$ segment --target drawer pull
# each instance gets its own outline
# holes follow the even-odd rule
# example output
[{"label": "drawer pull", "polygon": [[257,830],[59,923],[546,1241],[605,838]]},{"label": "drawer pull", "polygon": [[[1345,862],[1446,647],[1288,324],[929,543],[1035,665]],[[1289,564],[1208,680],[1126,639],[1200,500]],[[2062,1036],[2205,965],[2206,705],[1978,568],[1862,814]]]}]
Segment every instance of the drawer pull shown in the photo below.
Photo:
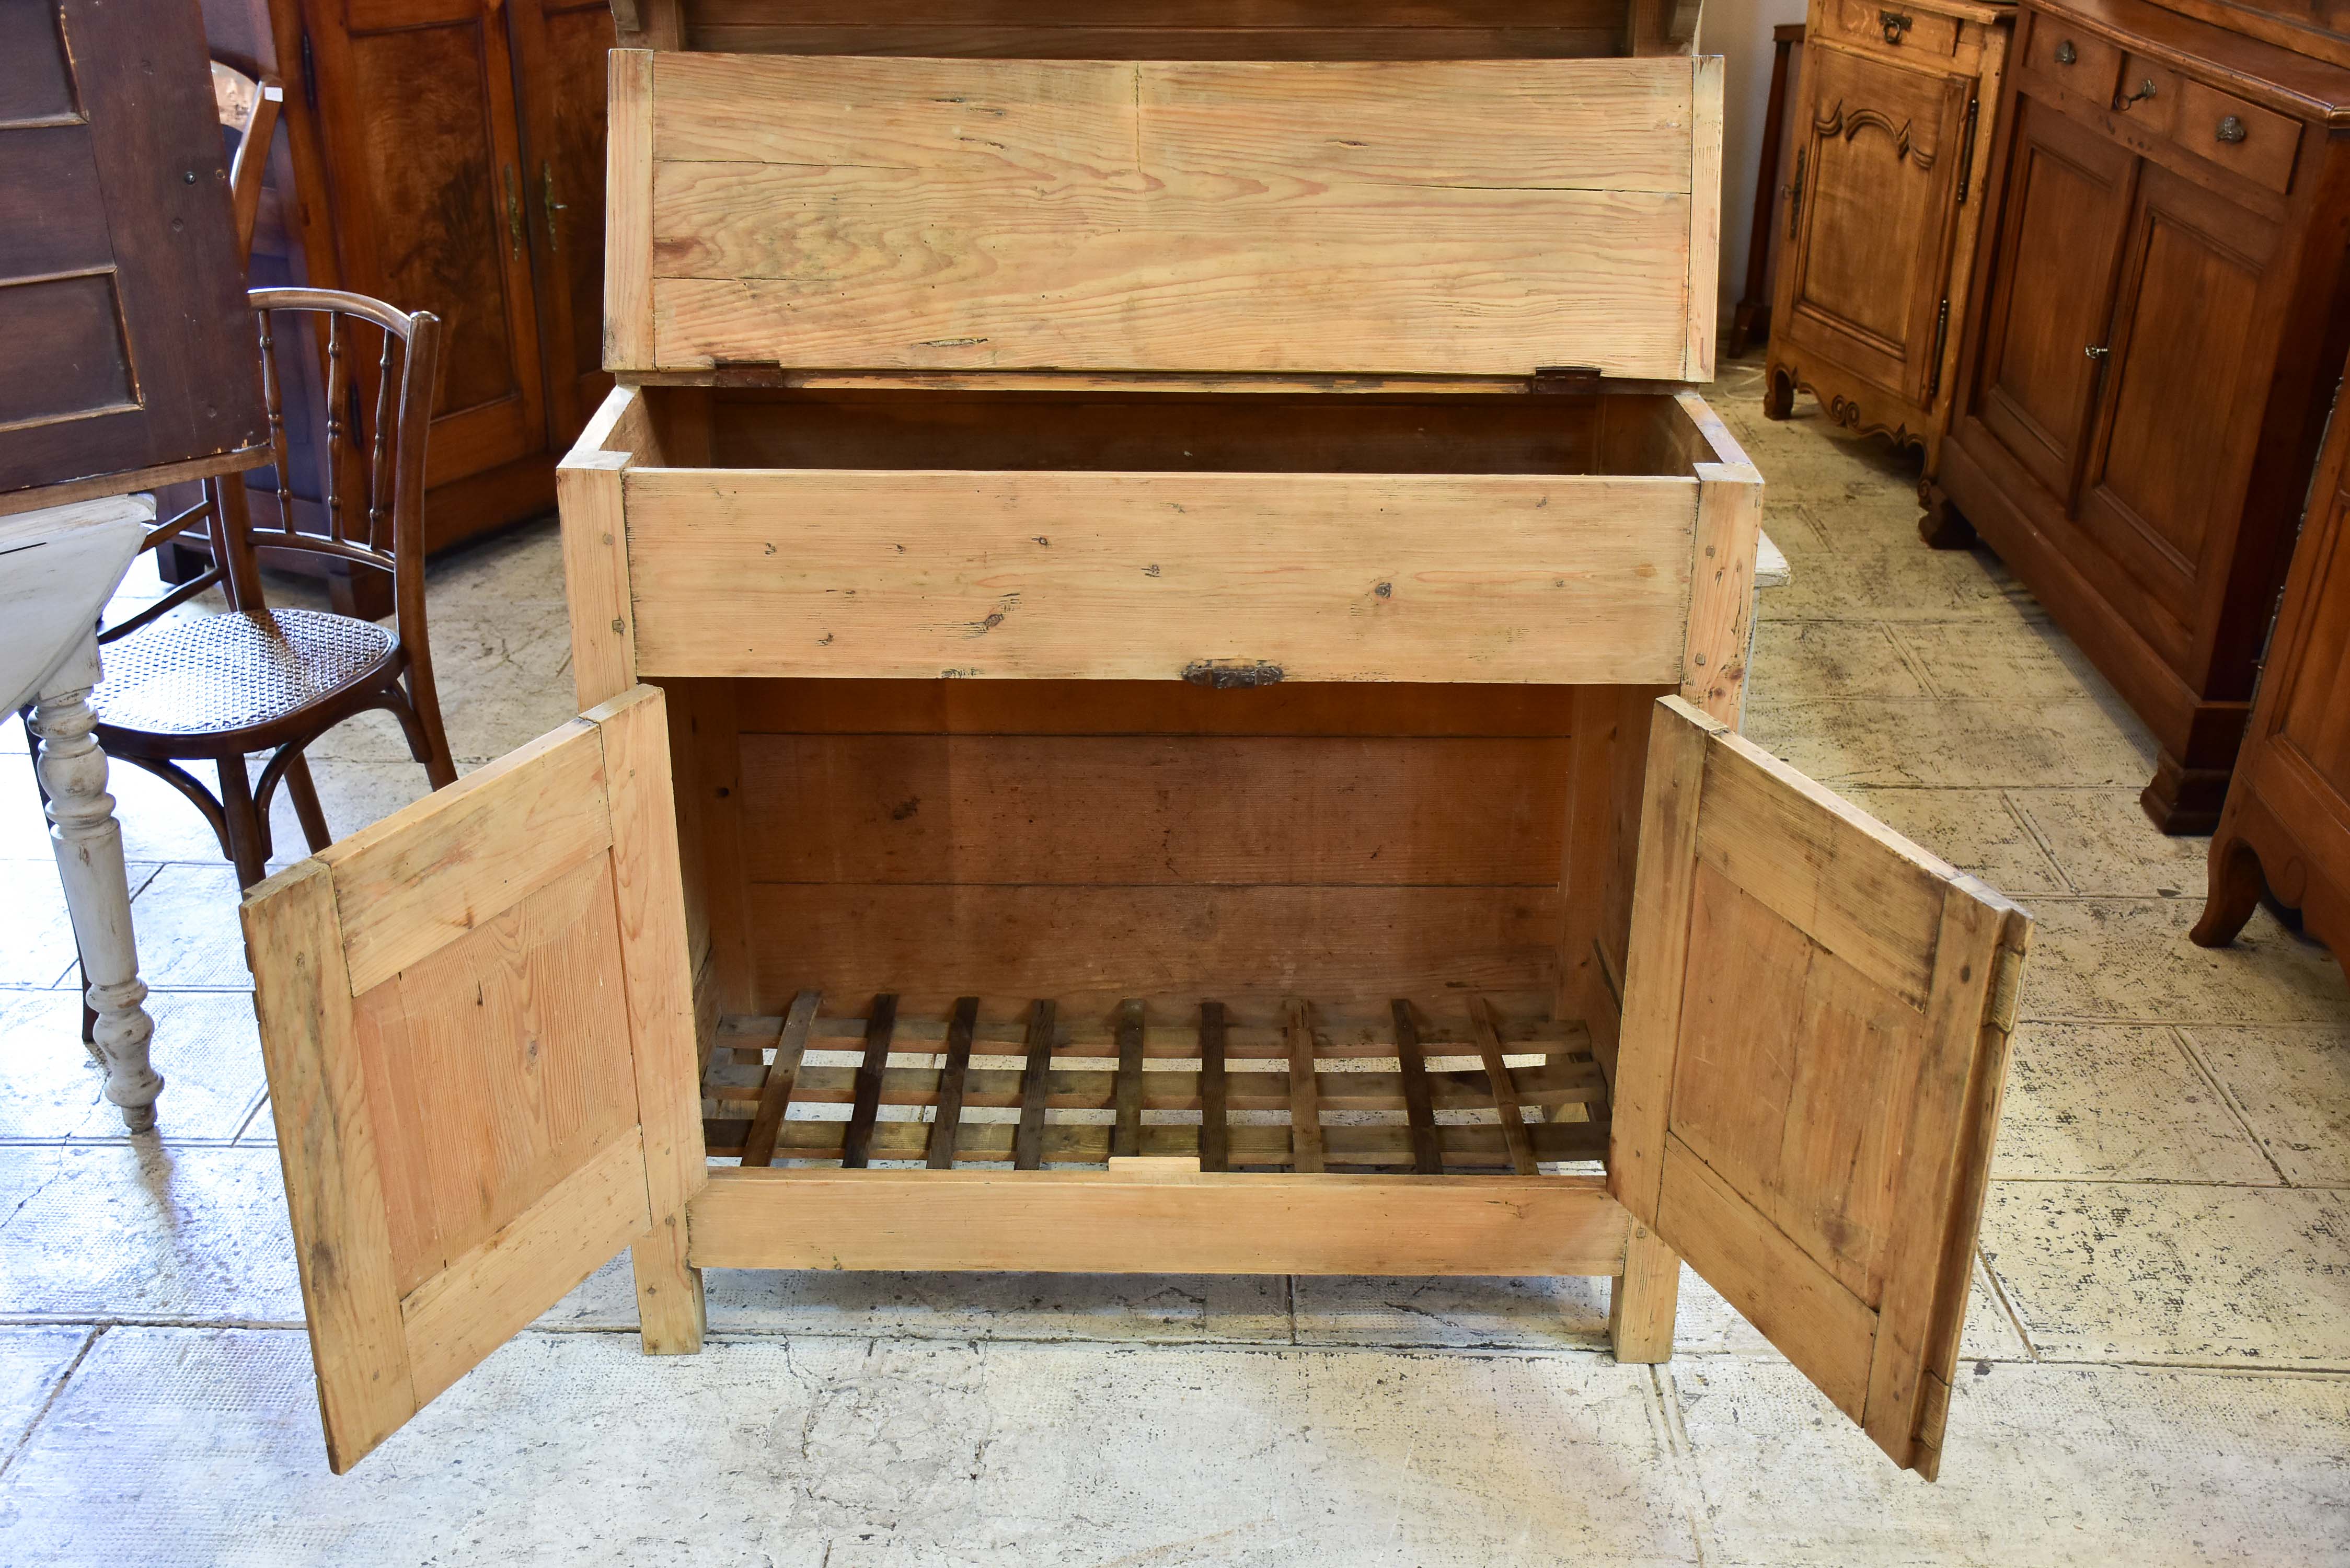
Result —
[{"label": "drawer pull", "polygon": [[1887,10],[1880,10],[1879,20],[1885,42],[1889,46],[1898,46],[1902,40],[1902,36],[1913,26],[1913,18],[1909,16]]},{"label": "drawer pull", "polygon": [[2075,46],[2069,38],[2059,42],[2054,57],[2055,63],[2061,66],[2070,66],[2077,62],[2078,55]]},{"label": "drawer pull", "polygon": [[2085,356],[2094,361],[2102,361],[2110,355],[2109,346],[2089,346],[2085,348]]},{"label": "drawer pull", "polygon": [[1182,679],[1191,684],[1214,690],[1242,690],[1274,685],[1284,680],[1284,671],[1281,666],[1260,660],[1204,659],[1193,662],[1183,670]]},{"label": "drawer pull", "polygon": [[2216,130],[2216,140],[2222,143],[2234,144],[2242,142],[2246,140],[2247,130],[2243,121],[2238,117],[2230,114],[2220,121]]},{"label": "drawer pull", "polygon": [[2137,90],[2126,96],[2116,94],[2112,106],[2117,110],[2126,111],[2132,104],[2144,99],[2149,99],[2157,97],[2157,86],[2153,78],[2142,78]]}]

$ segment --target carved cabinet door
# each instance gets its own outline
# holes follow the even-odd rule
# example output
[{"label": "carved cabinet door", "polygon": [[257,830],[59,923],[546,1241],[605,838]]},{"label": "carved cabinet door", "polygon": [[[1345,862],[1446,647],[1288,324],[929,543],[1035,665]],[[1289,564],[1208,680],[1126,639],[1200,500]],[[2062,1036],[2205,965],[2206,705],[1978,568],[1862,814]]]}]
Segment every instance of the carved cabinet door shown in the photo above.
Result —
[{"label": "carved cabinet door", "polygon": [[410,310],[431,310],[443,321],[443,369],[428,451],[428,483],[440,486],[548,447],[526,205],[537,188],[525,183],[507,26],[497,0],[307,0],[303,11],[317,80],[339,84],[317,106],[328,181],[334,191],[338,274],[346,286]]},{"label": "carved cabinet door", "polygon": [[1922,404],[1932,395],[1951,228],[1966,156],[1967,108],[1975,85],[1969,79],[1922,73],[1823,45],[1811,49],[1786,265],[1793,275],[1783,295],[1791,307],[1783,335],[1799,348],[1808,341],[1904,400]]},{"label": "carved cabinet door", "polygon": [[558,448],[567,446],[612,383],[601,369],[607,53],[615,46],[615,26],[608,0],[508,0],[524,133],[525,220],[533,248],[552,440]]},{"label": "carved cabinet door", "polygon": [[2025,94],[2015,98],[2003,210],[1992,256],[1974,400],[1975,411],[1992,435],[2071,514],[2083,460],[2092,406],[2100,381],[2123,239],[2128,223],[2138,161],[2130,151]]},{"label": "carved cabinet door", "polygon": [[[2150,161],[2143,166],[2124,245],[2117,296],[2102,348],[2104,372],[2076,516],[2078,524],[2124,570],[2147,605],[2132,621],[2184,671],[2194,660],[2186,628],[2197,620],[2196,599],[2208,585],[2226,581],[2261,421],[2260,383],[2272,363],[2283,298],[2268,274],[2280,240],[2277,225]],[[2128,586],[2116,581],[2105,590],[2116,598]]]}]

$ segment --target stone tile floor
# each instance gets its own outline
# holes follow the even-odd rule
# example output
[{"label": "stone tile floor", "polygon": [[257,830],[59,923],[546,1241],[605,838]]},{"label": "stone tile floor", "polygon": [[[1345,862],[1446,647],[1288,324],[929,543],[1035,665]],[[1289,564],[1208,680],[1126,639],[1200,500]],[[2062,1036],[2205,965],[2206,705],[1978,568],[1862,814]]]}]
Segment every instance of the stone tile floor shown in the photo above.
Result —
[{"label": "stone tile floor", "polygon": [[[1747,727],[1762,743],[2032,907],[2040,921],[1941,1482],[1900,1475],[1701,1283],[1685,1286],[1677,1360],[1658,1369],[1613,1364],[1596,1282],[712,1274],[712,1347],[691,1359],[641,1358],[624,1274],[602,1272],[344,1479],[325,1473],[228,873],[191,809],[131,770],[117,770],[166,1089],[159,1137],[125,1138],[76,1043],[70,945],[16,727],[0,732],[0,1563],[1121,1563],[2350,1564],[2350,992],[2336,964],[2263,915],[2224,953],[2187,943],[2203,891],[2203,841],[2160,838],[2134,805],[2152,756],[2139,726],[1993,558],[1919,546],[1906,463],[1805,417],[1765,424],[1752,365],[1729,368],[1715,398],[1771,482],[1767,523],[1794,576],[1766,598]],[[546,524],[436,565],[430,596],[450,732],[463,765],[477,764],[570,715],[559,556]],[[422,792],[390,724],[359,722],[313,752],[330,819],[346,832]]]}]

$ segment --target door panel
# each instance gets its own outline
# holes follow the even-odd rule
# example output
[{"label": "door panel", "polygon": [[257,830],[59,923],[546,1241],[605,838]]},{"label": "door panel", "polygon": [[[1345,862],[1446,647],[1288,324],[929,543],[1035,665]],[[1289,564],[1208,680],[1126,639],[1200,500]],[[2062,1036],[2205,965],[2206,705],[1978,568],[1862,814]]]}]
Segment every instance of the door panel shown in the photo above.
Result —
[{"label": "door panel", "polygon": [[512,71],[505,30],[497,7],[464,3],[420,16],[415,6],[351,6],[315,5],[311,26],[320,78],[343,84],[320,100],[343,276],[348,286],[408,310],[432,310],[444,321],[442,381],[428,452],[428,482],[437,486],[545,449],[547,443]]},{"label": "door panel", "polygon": [[525,168],[542,337],[545,348],[551,438],[558,447],[567,447],[612,383],[601,369],[607,56],[616,38],[608,0],[509,0],[525,140]]},{"label": "door panel", "polygon": [[[1902,398],[1919,402],[1927,399],[1958,176],[1969,81],[1918,73],[1824,47],[1812,58],[1802,226],[1791,255],[1794,340],[1815,342]],[[1835,243],[1814,248],[1814,234],[1833,235]]]},{"label": "door panel", "polygon": [[2275,227],[2158,165],[2143,171],[2125,253],[2097,436],[2084,485],[2081,524],[2180,627],[2190,618],[2215,524],[2224,529],[2237,511],[2263,402],[2245,379],[2273,361],[2259,301],[2275,240]]},{"label": "door panel", "polygon": [[661,696],[640,687],[255,888],[242,910],[331,1465],[338,1474],[617,1251],[633,1244],[648,1350],[691,1350],[700,1343],[699,1289],[682,1262],[682,1205],[704,1174],[679,866]]},{"label": "door panel", "polygon": [[226,166],[205,68],[201,21],[191,5],[146,9],[78,0],[41,4],[0,5],[0,493],[255,449],[266,440],[249,311],[243,297],[226,191]]},{"label": "door panel", "polygon": [[2022,911],[1892,833],[1675,697],[1665,698],[1652,725],[1611,1139],[1610,1188],[1902,1466],[1936,1473],[2029,919]]},{"label": "door panel", "polygon": [[2016,98],[2009,179],[1985,325],[1977,408],[1985,425],[2070,513],[2085,448],[2090,405],[2099,380],[2099,362],[2085,350],[2106,346],[2116,265],[2128,214],[2137,161],[2128,151],[2023,96]]}]

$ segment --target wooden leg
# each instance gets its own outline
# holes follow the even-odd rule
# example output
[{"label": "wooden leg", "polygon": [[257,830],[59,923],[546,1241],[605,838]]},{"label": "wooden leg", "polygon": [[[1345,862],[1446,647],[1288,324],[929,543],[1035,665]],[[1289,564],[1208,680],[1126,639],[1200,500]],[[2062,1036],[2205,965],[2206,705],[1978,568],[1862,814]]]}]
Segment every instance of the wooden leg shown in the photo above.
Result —
[{"label": "wooden leg", "polygon": [[2224,833],[2212,840],[2209,859],[2209,888],[2204,913],[2189,933],[2191,941],[2207,948],[2223,947],[2232,941],[2249,919],[2265,890],[2265,882],[2257,856],[2248,842]]},{"label": "wooden leg", "polygon": [[1766,369],[1762,410],[1765,418],[1774,421],[1784,421],[1792,415],[1794,390],[1793,379],[1773,365]]},{"label": "wooden leg", "polygon": [[1648,1227],[1636,1224],[1627,1245],[1624,1274],[1612,1282],[1608,1327],[1616,1358],[1627,1364],[1659,1364],[1671,1359],[1680,1264],[1679,1257]]},{"label": "wooden leg", "polygon": [[692,1355],[702,1348],[705,1324],[703,1290],[700,1271],[686,1263],[684,1215],[676,1213],[657,1223],[652,1232],[634,1243],[631,1254],[640,1322],[641,1346],[645,1355]]},{"label": "wooden leg", "polygon": [[154,1105],[164,1082],[149,1063],[153,1023],[141,1005],[148,993],[138,970],[120,830],[107,784],[107,760],[92,733],[96,722],[86,687],[44,696],[29,725],[38,742],[36,768],[47,796],[53,847],[66,895],[84,977],[86,1011],[96,1014],[88,1033],[109,1075],[105,1092],[131,1132],[147,1132],[154,1124]]},{"label": "wooden leg", "polygon": [[1918,525],[1920,538],[1930,547],[1939,550],[1970,549],[1978,540],[1973,527],[1939,490],[1929,482],[1921,484],[1920,500],[1925,509]]},{"label": "wooden leg", "polygon": [[284,783],[304,832],[307,847],[314,853],[324,850],[333,840],[304,756],[297,753],[289,761],[284,774]]},{"label": "wooden leg", "polygon": [[229,831],[230,851],[241,888],[249,889],[266,877],[267,842],[252,794],[244,759],[241,756],[221,758],[218,763],[224,813]]}]

